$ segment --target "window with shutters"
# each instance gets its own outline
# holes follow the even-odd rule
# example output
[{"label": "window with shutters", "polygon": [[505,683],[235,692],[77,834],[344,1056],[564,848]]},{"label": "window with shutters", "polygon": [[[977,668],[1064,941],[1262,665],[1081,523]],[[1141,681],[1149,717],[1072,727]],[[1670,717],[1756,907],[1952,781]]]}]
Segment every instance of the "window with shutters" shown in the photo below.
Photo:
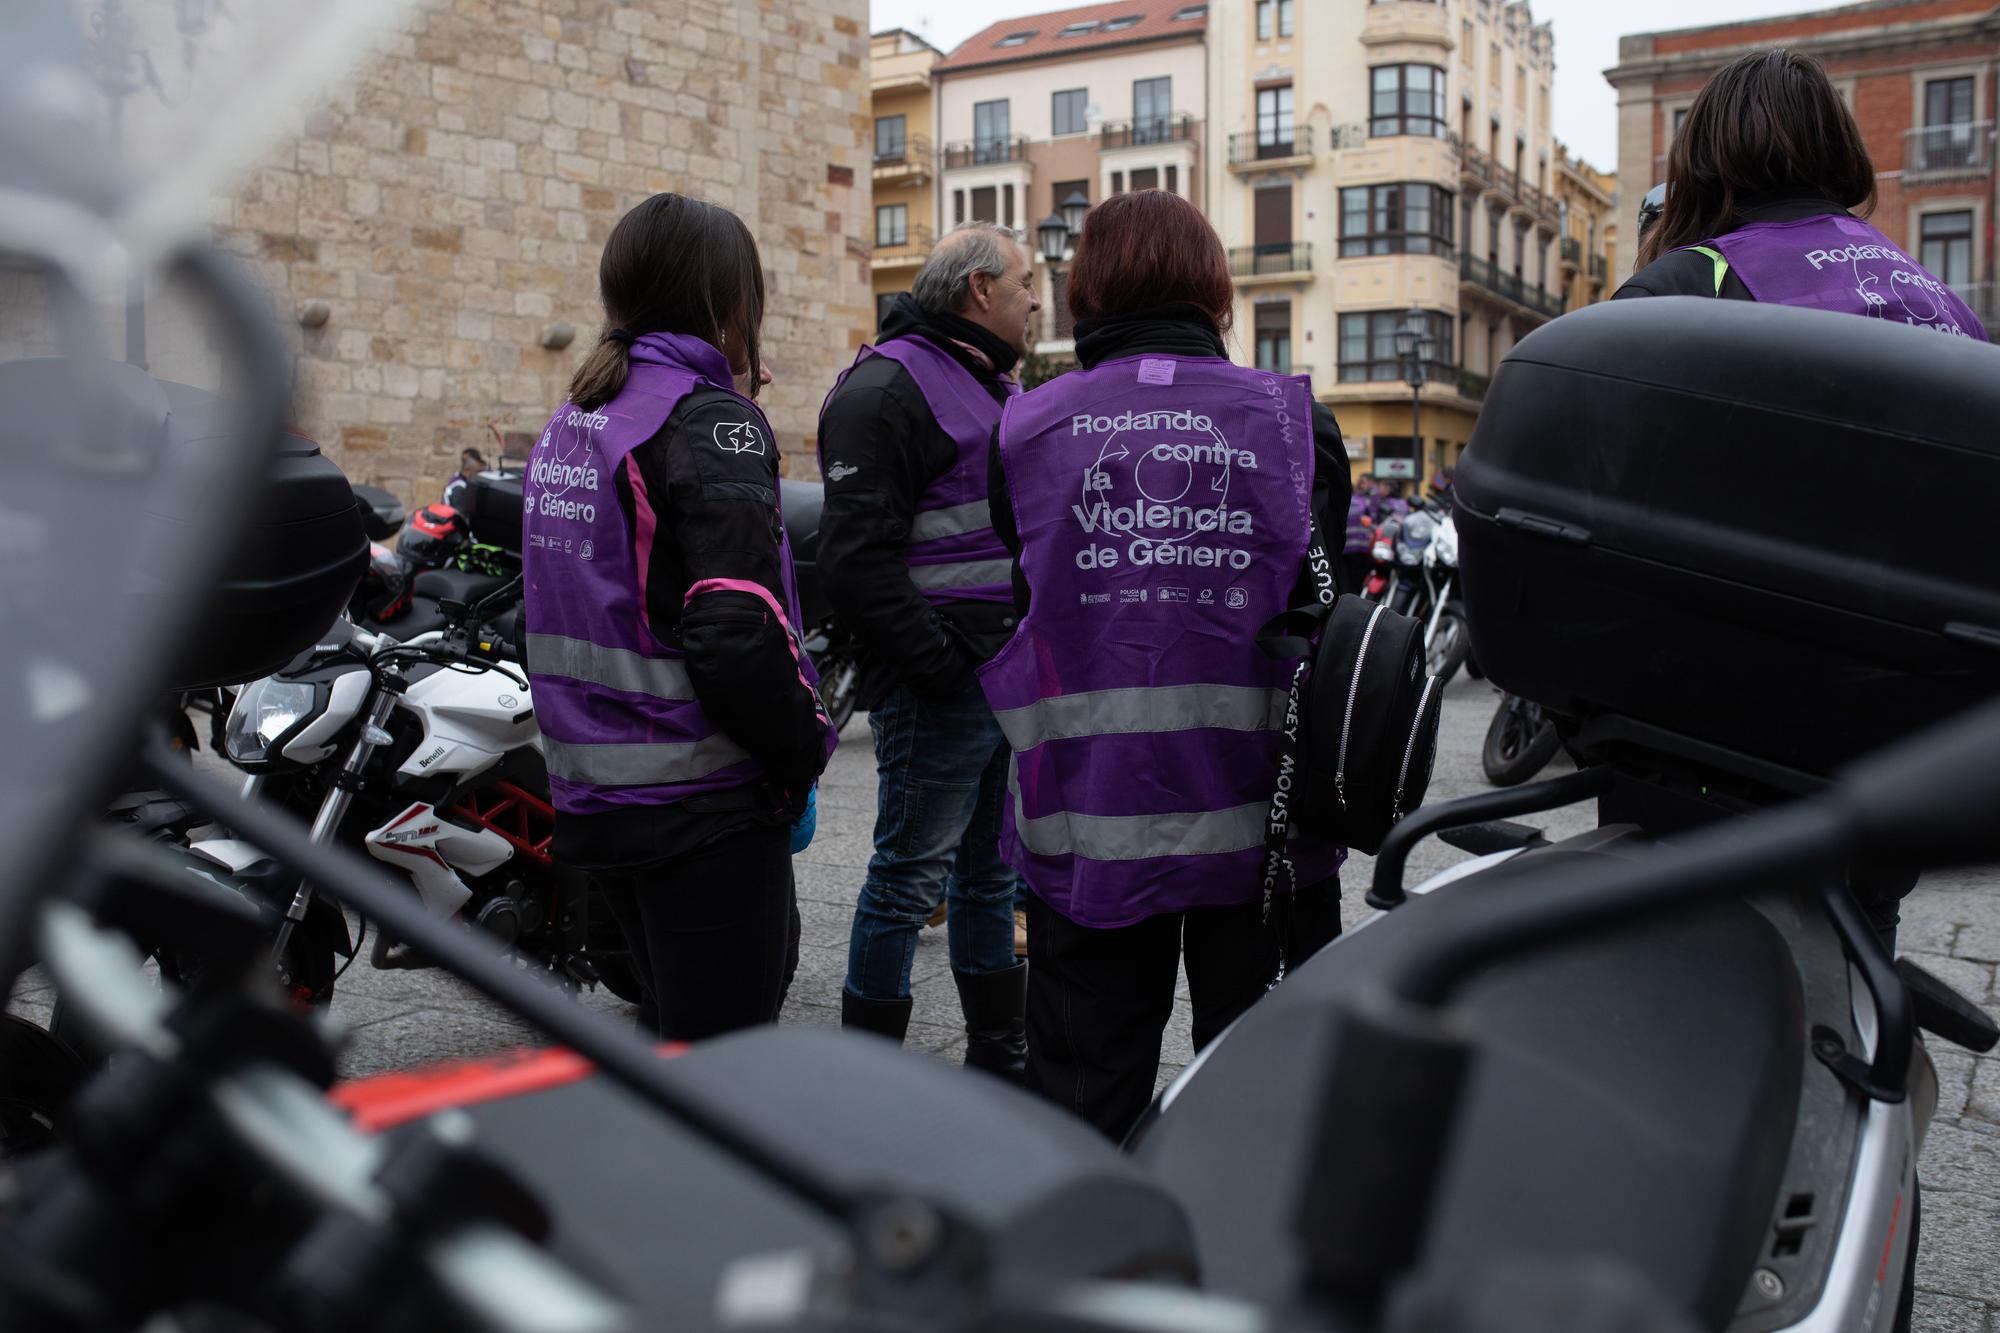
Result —
[{"label": "window with shutters", "polygon": [[1350,187],[1341,190],[1340,254],[1344,257],[1401,253],[1453,255],[1454,193],[1439,186],[1417,181],[1370,186]]},{"label": "window with shutters", "polygon": [[1443,137],[1446,133],[1446,75],[1442,68],[1425,64],[1375,66],[1371,71],[1371,116],[1369,133],[1373,138],[1408,135]]},{"label": "window with shutters", "polygon": [[975,187],[970,192],[970,221],[998,222],[997,190],[994,186]]},{"label": "window with shutters", "polygon": [[1282,374],[1292,373],[1292,308],[1289,300],[1261,302],[1254,307],[1253,319],[1255,334],[1255,364],[1257,369]]},{"label": "window with shutters", "polygon": [[1258,158],[1263,159],[1293,156],[1295,149],[1294,90],[1291,85],[1258,89],[1256,113],[1256,149]]},{"label": "window with shutters", "polygon": [[1160,171],[1156,168],[1133,169],[1130,175],[1131,188],[1133,192],[1158,189]]},{"label": "window with shutters", "polygon": [[975,135],[974,156],[976,165],[1007,160],[1010,135],[1010,100],[1000,99],[974,104]]},{"label": "window with shutters", "polygon": [[1924,87],[1925,123],[1919,136],[1918,169],[1939,170],[1981,165],[1980,142],[1973,123],[1974,105],[1974,79],[1969,76],[1926,81]]},{"label": "window with shutters", "polygon": [[1179,195],[1178,166],[1174,164],[1168,164],[1165,169],[1165,176],[1164,187],[1167,192]]},{"label": "window with shutters", "polygon": [[875,121],[875,141],[874,160],[879,163],[891,163],[903,161],[906,149],[906,115],[878,117]]},{"label": "window with shutters", "polygon": [[1973,214],[1971,210],[1926,213],[1920,218],[1919,239],[1919,262],[1939,279],[1962,292],[1973,281],[1972,260]]},{"label": "window with shutters", "polygon": [[1168,141],[1172,131],[1172,82],[1170,76],[1136,80],[1133,85],[1133,143],[1154,143]]},{"label": "window with shutters", "polygon": [[[1403,309],[1343,314],[1339,317],[1338,357],[1338,378],[1343,382],[1392,382],[1404,379],[1405,368],[1397,352],[1395,336],[1407,316]],[[1426,311],[1430,346],[1425,364],[1431,379],[1447,379],[1456,363],[1453,352],[1454,317],[1447,312]]]},{"label": "window with shutters", "polygon": [[1084,133],[1087,129],[1087,88],[1056,91],[1052,96],[1052,134],[1057,136]]},{"label": "window with shutters", "polygon": [[880,205],[875,209],[876,228],[875,245],[880,248],[907,245],[907,204],[900,204]]}]

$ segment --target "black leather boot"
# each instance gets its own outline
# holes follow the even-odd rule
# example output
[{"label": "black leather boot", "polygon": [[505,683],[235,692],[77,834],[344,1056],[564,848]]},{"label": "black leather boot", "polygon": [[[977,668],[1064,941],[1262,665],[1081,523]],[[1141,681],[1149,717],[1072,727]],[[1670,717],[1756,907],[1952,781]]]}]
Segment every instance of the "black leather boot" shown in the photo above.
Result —
[{"label": "black leather boot", "polygon": [[999,972],[980,974],[953,972],[966,1021],[967,1043],[965,1066],[988,1071],[1018,1085],[1024,1081],[1026,1060],[1025,999],[1027,964],[1021,964]]},{"label": "black leather boot", "polygon": [[904,1041],[914,1002],[909,998],[882,1000],[868,999],[842,988],[841,1025],[844,1029],[854,1029],[881,1035],[900,1045]]}]

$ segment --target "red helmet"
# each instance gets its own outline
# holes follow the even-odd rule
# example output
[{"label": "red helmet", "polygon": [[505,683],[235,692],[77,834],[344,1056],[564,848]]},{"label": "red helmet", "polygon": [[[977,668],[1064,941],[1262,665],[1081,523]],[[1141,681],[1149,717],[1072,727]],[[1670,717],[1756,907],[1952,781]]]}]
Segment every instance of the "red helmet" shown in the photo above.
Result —
[{"label": "red helmet", "polygon": [[470,541],[470,526],[464,516],[451,506],[434,502],[413,514],[398,543],[398,551],[418,564],[434,568],[441,567],[457,555]]}]

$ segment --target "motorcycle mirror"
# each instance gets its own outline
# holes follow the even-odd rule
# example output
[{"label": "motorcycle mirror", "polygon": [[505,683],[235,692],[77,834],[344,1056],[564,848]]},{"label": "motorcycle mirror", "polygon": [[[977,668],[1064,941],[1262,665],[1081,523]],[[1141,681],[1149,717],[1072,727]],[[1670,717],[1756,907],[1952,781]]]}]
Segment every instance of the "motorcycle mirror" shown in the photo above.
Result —
[{"label": "motorcycle mirror", "polygon": [[1837,798],[1845,811],[1857,851],[1895,862],[1937,867],[2000,861],[2000,700],[1995,700],[1848,767],[1841,775]]}]

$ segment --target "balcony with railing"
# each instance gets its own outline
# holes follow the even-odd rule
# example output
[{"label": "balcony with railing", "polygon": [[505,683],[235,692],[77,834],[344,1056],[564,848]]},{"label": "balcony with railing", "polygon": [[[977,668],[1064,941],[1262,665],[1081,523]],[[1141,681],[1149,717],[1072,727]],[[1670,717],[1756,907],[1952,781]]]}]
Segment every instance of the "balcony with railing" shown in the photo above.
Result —
[{"label": "balcony with railing", "polygon": [[1198,143],[1200,139],[1200,122],[1191,113],[1175,113],[1171,115],[1104,123],[1099,132],[1099,151],[1108,151],[1178,142]]},{"label": "balcony with railing", "polygon": [[1904,148],[1904,177],[1906,181],[1937,180],[1984,175],[1993,172],[1995,161],[1995,127],[1993,121],[1979,121],[1906,130]]},{"label": "balcony with railing", "polygon": [[927,136],[909,136],[899,145],[885,148],[879,145],[873,158],[872,177],[877,182],[919,184],[931,176],[934,164],[932,142]]},{"label": "balcony with railing", "polygon": [[1465,255],[1460,260],[1461,283],[1502,298],[1521,310],[1545,319],[1563,314],[1564,304],[1562,296],[1525,283],[1521,276],[1501,270],[1488,259]]},{"label": "balcony with railing", "polygon": [[934,238],[933,229],[924,225],[909,225],[900,239],[885,239],[880,232],[870,258],[871,270],[889,270],[920,267],[930,252]]},{"label": "balcony with railing", "polygon": [[1582,242],[1578,238],[1566,236],[1561,239],[1560,248],[1560,258],[1562,263],[1571,270],[1580,269],[1582,259]]},{"label": "balcony with railing", "polygon": [[1592,281],[1602,283],[1608,280],[1608,262],[1605,255],[1598,253],[1588,256],[1588,275]]},{"label": "balcony with railing", "polygon": [[1244,171],[1283,166],[1297,166],[1309,163],[1314,156],[1314,134],[1311,125],[1299,124],[1283,135],[1267,130],[1244,132],[1230,135],[1228,139],[1229,164],[1232,170]]},{"label": "balcony with railing", "polygon": [[944,145],[941,155],[944,169],[951,170],[1024,161],[1028,140],[1024,137],[951,142]]},{"label": "balcony with railing", "polygon": [[1468,143],[1460,145],[1461,179],[1476,185],[1485,190],[1498,192],[1511,201],[1522,200],[1521,183],[1515,171],[1499,163],[1486,153]]},{"label": "balcony with railing", "polygon": [[1310,241],[1263,244],[1232,248],[1229,253],[1232,273],[1240,286],[1251,286],[1266,282],[1296,281],[1310,277],[1312,272],[1312,249]]}]

